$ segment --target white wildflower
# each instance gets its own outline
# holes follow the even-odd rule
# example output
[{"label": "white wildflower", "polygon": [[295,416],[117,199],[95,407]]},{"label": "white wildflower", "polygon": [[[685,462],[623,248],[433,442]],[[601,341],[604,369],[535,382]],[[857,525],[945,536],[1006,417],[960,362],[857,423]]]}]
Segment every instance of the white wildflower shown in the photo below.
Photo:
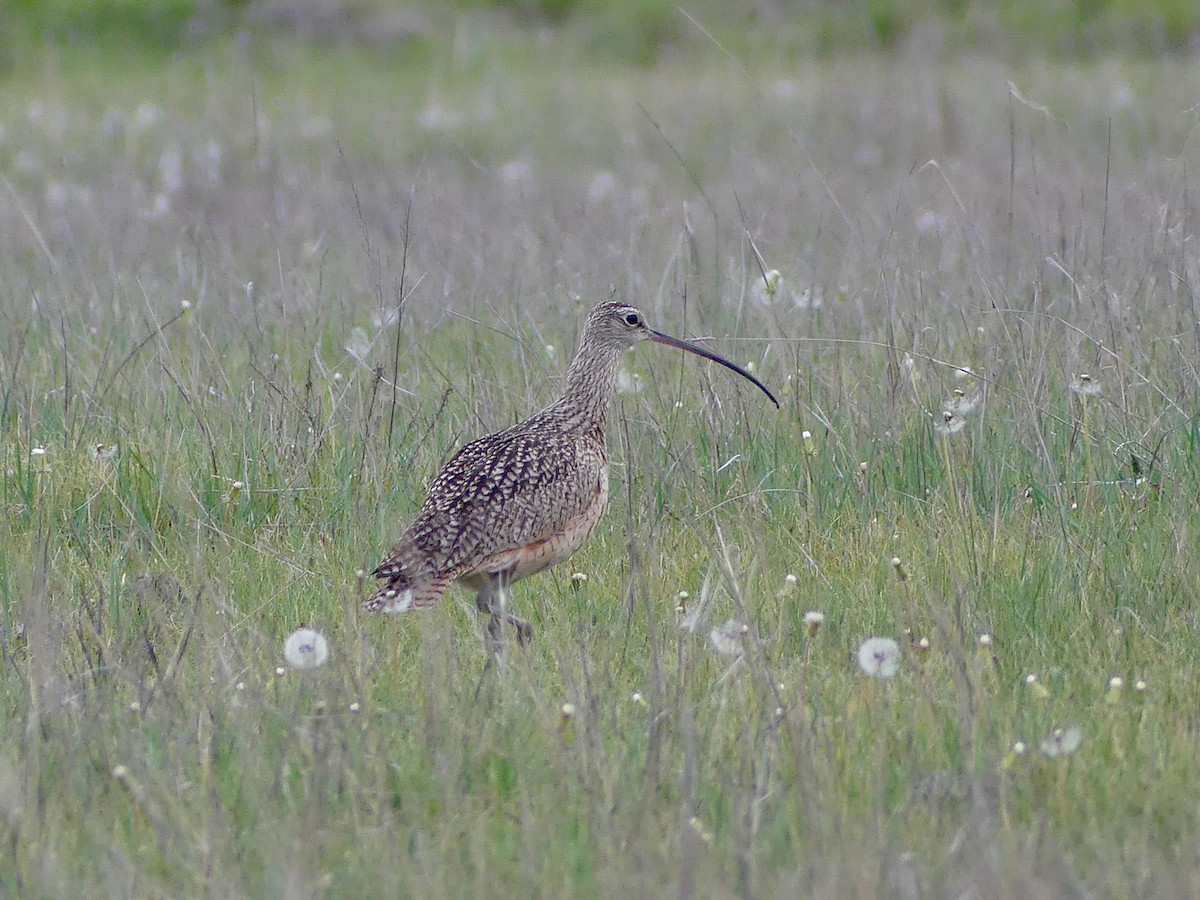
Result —
[{"label": "white wildflower", "polygon": [[885,679],[893,678],[898,671],[900,656],[899,647],[895,639],[876,637],[865,640],[861,645],[858,651],[858,663],[863,672],[869,676]]},{"label": "white wildflower", "polygon": [[501,166],[499,172],[500,179],[507,184],[514,185],[529,181],[534,173],[533,166],[528,160],[516,159]]},{"label": "white wildflower", "polygon": [[822,626],[825,618],[822,612],[815,610],[810,610],[805,613],[803,617],[803,624],[809,635],[812,636],[817,634]]},{"label": "white wildflower", "polygon": [[943,404],[943,416],[949,415],[961,418],[966,416],[975,410],[980,404],[982,397],[982,391],[977,391],[969,395],[957,388],[952,391],[952,397]]},{"label": "white wildflower", "polygon": [[321,633],[308,628],[301,628],[291,634],[284,643],[284,657],[288,664],[295,669],[309,669],[319,667],[327,661],[329,653],[327,641]]},{"label": "white wildflower", "polygon": [[177,147],[172,146],[164,150],[159,159],[159,179],[166,194],[176,194],[184,188],[183,160],[182,155]]},{"label": "white wildflower", "polygon": [[939,436],[946,437],[959,433],[965,427],[966,419],[952,411],[944,410],[942,414],[941,421],[935,425],[935,430]]},{"label": "white wildflower", "polygon": [[626,369],[622,368],[618,370],[616,378],[616,389],[618,393],[625,394],[635,394],[640,392],[642,388],[642,380],[641,376],[635,373],[631,373]]},{"label": "white wildflower", "polygon": [[158,122],[161,117],[161,110],[154,104],[147,102],[143,102],[136,108],[134,121],[140,130],[147,130]]},{"label": "white wildflower", "polygon": [[1070,390],[1079,396],[1084,398],[1098,396],[1102,393],[1102,387],[1089,373],[1082,373],[1073,378],[1070,384]]},{"label": "white wildflower", "polygon": [[742,638],[749,633],[749,626],[734,619],[730,619],[722,625],[712,627],[709,636],[711,644],[719,655],[732,658],[740,657],[744,649]]},{"label": "white wildflower", "polygon": [[372,314],[372,326],[378,329],[386,327],[399,323],[401,315],[399,307],[389,307],[375,310]]},{"label": "white wildflower", "polygon": [[619,184],[614,174],[608,171],[600,171],[593,177],[588,190],[588,200],[593,203],[599,203],[607,200],[614,196],[619,188]]},{"label": "white wildflower", "polygon": [[751,288],[751,294],[754,300],[762,305],[768,306],[772,304],[779,294],[782,281],[780,272],[776,269],[770,269],[764,274],[759,275],[754,278]]},{"label": "white wildflower", "polygon": [[1065,757],[1073,753],[1081,746],[1083,734],[1079,727],[1056,728],[1052,733],[1039,742],[1039,747],[1042,753],[1048,757],[1053,758]]},{"label": "white wildflower", "polygon": [[372,342],[365,329],[361,327],[356,327],[351,330],[345,349],[353,358],[360,362],[365,362],[372,349]]}]

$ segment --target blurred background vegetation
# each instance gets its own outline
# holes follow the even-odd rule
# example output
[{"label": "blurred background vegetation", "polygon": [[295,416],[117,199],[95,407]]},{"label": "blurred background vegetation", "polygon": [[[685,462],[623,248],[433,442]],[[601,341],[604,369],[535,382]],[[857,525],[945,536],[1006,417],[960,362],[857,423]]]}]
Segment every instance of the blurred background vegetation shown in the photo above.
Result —
[{"label": "blurred background vegetation", "polygon": [[549,37],[595,59],[649,65],[665,54],[685,53],[708,38],[687,23],[690,16],[732,53],[776,57],[837,54],[912,46],[959,52],[980,52],[1016,59],[1033,54],[1071,57],[1119,53],[1145,56],[1194,50],[1200,43],[1200,4],[1192,0],[795,0],[753,0],[737,3],[703,0],[681,4],[670,0],[465,0],[456,3],[404,2],[398,0],[7,0],[0,8],[0,65],[10,70],[21,65],[28,53],[47,48],[82,48],[138,55],[177,52],[212,40],[248,34],[288,36],[343,45],[366,45],[419,60],[425,48],[442,45],[465,28],[483,26],[507,35],[515,46],[544,45]]}]

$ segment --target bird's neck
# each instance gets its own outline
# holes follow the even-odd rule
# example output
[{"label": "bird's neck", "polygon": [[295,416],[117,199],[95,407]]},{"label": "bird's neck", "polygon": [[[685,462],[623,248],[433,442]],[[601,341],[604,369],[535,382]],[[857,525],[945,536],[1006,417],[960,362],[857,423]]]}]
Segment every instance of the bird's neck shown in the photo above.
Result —
[{"label": "bird's neck", "polygon": [[556,404],[566,416],[570,427],[585,430],[595,427],[603,428],[608,407],[612,399],[619,362],[624,350],[590,347],[585,344],[580,349],[569,367],[563,392]]}]

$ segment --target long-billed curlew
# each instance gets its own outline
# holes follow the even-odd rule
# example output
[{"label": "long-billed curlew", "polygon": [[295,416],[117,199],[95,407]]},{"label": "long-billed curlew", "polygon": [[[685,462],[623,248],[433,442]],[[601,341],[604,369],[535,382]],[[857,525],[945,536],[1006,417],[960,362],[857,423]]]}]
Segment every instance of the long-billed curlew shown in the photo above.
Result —
[{"label": "long-billed curlew", "polygon": [[753,375],[711,351],[649,328],[640,310],[621,302],[609,301],[597,305],[588,316],[577,353],[568,370],[565,387],[558,400],[522,423],[466,444],[441,470],[416,518],[373,573],[384,583],[363,602],[367,611],[397,613],[432,606],[454,580],[475,591],[478,609],[488,615],[489,648],[500,648],[504,622],[514,626],[520,644],[531,638],[531,625],[506,611],[508,586],[568,558],[589,538],[601,517],[608,498],[605,420],[621,355],[633,345],[648,340],[683,349],[723,365],[753,382],[779,407],[773,394]]}]

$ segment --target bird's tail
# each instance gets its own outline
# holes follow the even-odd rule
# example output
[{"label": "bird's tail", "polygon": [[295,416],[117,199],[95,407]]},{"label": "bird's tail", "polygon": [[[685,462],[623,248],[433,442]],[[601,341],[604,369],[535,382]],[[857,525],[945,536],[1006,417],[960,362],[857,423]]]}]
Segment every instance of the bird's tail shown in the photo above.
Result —
[{"label": "bird's tail", "polygon": [[392,572],[377,570],[376,574],[385,582],[363,602],[364,609],[369,612],[391,614],[400,614],[410,610],[427,608],[435,604],[443,594],[452,579],[448,578],[435,578],[416,585],[410,582],[404,571]]}]

